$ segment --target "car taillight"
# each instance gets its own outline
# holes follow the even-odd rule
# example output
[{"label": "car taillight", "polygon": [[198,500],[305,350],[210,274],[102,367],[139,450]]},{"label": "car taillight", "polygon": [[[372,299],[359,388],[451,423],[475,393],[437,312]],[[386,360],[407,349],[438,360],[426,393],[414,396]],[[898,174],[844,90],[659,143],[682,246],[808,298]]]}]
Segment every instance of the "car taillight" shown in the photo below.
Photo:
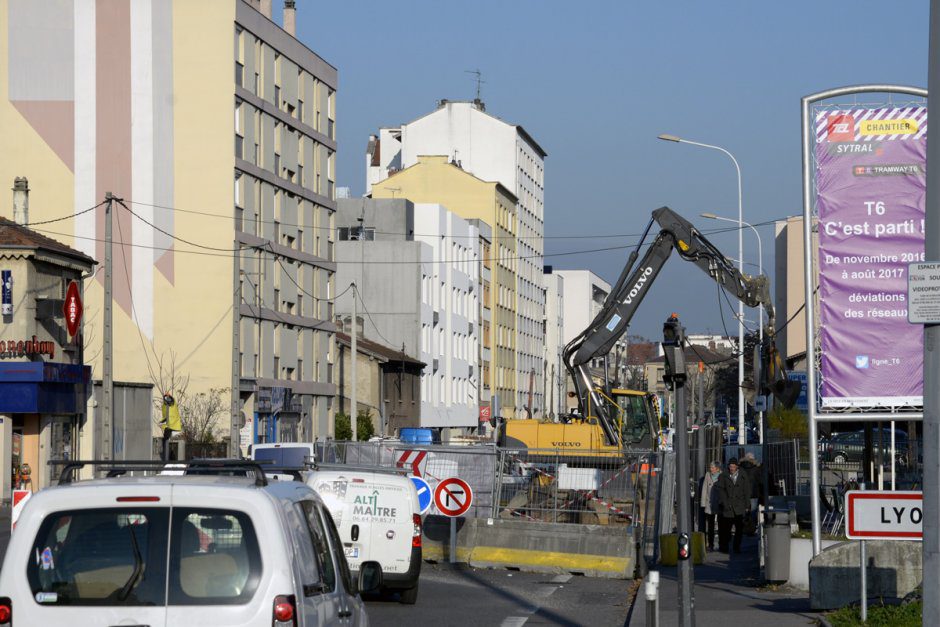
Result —
[{"label": "car taillight", "polygon": [[0,626],[5,627],[12,625],[12,601],[8,598],[0,598]]},{"label": "car taillight", "polygon": [[275,597],[273,611],[273,623],[274,627],[297,627],[294,595],[283,595]]},{"label": "car taillight", "polygon": [[412,547],[422,547],[422,527],[421,518],[419,514],[413,514],[413,523],[414,527],[413,532]]}]

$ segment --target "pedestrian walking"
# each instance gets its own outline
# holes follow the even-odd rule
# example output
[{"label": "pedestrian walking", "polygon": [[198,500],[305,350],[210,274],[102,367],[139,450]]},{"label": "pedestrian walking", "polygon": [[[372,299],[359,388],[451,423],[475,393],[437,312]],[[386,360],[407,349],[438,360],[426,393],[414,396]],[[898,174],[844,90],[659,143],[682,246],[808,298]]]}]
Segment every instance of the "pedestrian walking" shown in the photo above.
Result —
[{"label": "pedestrian walking", "polygon": [[733,548],[734,553],[740,553],[744,531],[743,527],[745,516],[749,515],[751,487],[746,474],[740,471],[737,458],[731,458],[728,462],[727,470],[720,475],[717,485],[719,504],[719,550],[728,552],[732,526],[734,527]]},{"label": "pedestrian walking", "polygon": [[740,469],[746,474],[750,484],[751,489],[750,496],[750,514],[745,521],[747,535],[751,536],[756,535],[758,504],[762,501],[763,495],[762,468],[757,463],[754,453],[748,451],[741,462]]},{"label": "pedestrian walking", "polygon": [[699,488],[699,531],[704,532],[706,545],[709,552],[714,550],[716,516],[719,509],[717,482],[721,474],[721,466],[719,462],[712,461],[706,474],[701,478]]}]

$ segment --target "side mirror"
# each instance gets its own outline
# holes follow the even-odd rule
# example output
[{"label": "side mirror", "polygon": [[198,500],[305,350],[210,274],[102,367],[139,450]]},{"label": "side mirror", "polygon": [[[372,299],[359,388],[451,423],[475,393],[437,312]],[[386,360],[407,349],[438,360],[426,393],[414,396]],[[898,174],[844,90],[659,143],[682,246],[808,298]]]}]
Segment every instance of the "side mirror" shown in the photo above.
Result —
[{"label": "side mirror", "polygon": [[358,579],[358,589],[361,594],[377,593],[383,584],[383,575],[381,567],[379,563],[375,561],[366,561],[361,564]]}]

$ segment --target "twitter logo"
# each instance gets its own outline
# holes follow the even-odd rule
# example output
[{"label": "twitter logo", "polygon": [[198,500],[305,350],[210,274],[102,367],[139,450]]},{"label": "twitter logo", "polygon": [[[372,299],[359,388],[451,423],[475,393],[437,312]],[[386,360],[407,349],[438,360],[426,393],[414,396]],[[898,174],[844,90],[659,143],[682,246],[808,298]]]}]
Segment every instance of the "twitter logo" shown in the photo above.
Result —
[{"label": "twitter logo", "polygon": [[857,369],[869,369],[869,355],[857,355],[855,364]]}]

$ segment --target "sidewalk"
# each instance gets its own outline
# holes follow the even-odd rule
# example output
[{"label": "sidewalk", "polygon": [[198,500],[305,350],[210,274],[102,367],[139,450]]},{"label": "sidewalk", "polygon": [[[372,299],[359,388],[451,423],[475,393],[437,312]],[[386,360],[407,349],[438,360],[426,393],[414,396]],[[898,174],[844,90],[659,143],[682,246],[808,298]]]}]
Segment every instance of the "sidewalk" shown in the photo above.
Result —
[{"label": "sidewalk", "polygon": [[[695,627],[732,627],[745,625],[787,627],[814,624],[819,615],[810,611],[808,593],[788,588],[763,585],[760,579],[757,538],[745,537],[741,554],[730,555],[716,551],[708,553],[704,564],[693,566]],[[677,567],[661,567],[659,591],[660,625],[665,627],[679,624]],[[629,627],[646,627],[646,602],[643,583],[641,583],[629,622]]]}]

